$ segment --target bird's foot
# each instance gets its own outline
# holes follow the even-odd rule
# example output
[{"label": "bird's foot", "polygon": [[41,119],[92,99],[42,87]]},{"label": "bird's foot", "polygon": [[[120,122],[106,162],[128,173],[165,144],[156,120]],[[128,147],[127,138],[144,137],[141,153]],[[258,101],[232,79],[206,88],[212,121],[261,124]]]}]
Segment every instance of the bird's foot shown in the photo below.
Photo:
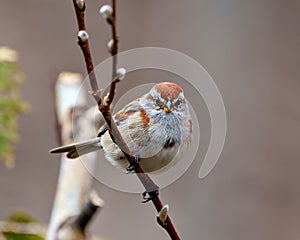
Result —
[{"label": "bird's foot", "polygon": [[134,161],[131,163],[129,165],[126,169],[127,173],[126,171],[127,174],[131,173],[137,169],[140,165],[140,162],[139,157],[135,156],[134,157]]},{"label": "bird's foot", "polygon": [[157,189],[158,190],[148,191],[150,192],[145,191],[142,195],[143,199],[142,203],[146,203],[150,201],[151,201],[159,196],[159,190]]}]

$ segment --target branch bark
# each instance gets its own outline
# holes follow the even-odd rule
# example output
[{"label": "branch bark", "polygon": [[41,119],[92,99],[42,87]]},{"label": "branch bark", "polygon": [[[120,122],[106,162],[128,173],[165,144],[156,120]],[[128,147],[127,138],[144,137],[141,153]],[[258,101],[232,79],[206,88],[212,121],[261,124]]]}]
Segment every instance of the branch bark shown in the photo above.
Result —
[{"label": "branch bark", "polygon": [[[91,185],[92,177],[83,165],[81,161],[71,161],[62,155],[61,160],[61,164],[58,183],[50,221],[47,234],[47,240],[54,240],[57,236],[57,230],[61,223],[71,216],[77,215],[81,212]],[[77,139],[83,139],[90,138],[95,132],[91,129],[85,129],[81,131],[81,125],[88,120],[88,115],[86,110],[83,114],[79,114],[78,111],[82,111],[86,103],[86,98],[83,91],[79,92],[82,82],[82,77],[80,74],[68,73],[61,73],[55,86],[55,92],[56,112],[58,129],[63,144],[68,144],[73,142],[73,130],[75,129]],[[90,165],[95,165],[96,161],[96,154],[84,156]],[[79,120],[73,121],[74,114],[82,116]],[[75,105],[75,99],[77,99],[76,106]]]},{"label": "branch bark", "polygon": [[106,103],[107,103],[109,107],[114,98],[116,90],[116,85],[119,80],[117,76],[117,63],[118,43],[118,38],[116,32],[116,0],[112,0],[112,6],[113,14],[112,12],[113,20],[111,23],[111,28],[113,45],[111,50],[112,60],[112,81],[110,86],[110,90],[107,96]]},{"label": "branch bark", "polygon": [[[113,47],[111,52],[113,60],[112,73],[112,81],[110,86],[110,90],[108,94],[104,99],[105,101],[101,98],[100,90],[99,89],[94,71],[93,63],[88,40],[84,41],[83,43],[79,41],[79,45],[83,54],[87,71],[89,76],[90,83],[92,90],[92,94],[97,102],[99,111],[101,112],[107,124],[109,133],[113,141],[117,144],[124,154],[130,164],[134,165],[136,160],[121,135],[112,117],[110,109],[110,105],[113,100],[115,92],[117,80],[116,78],[117,74],[117,63],[118,45],[118,41],[116,31],[116,0],[112,0],[113,16],[113,20],[114,21],[110,22],[112,29]],[[163,205],[158,195],[159,188],[147,174],[143,170],[139,165],[138,167],[134,169],[139,179],[145,188],[145,189],[148,194],[150,199],[158,212],[162,209]],[[76,5],[76,0],[72,0],[74,7],[77,20],[78,27],[78,31],[86,30],[84,17],[85,13],[85,8],[81,10],[77,4]],[[168,232],[171,239],[175,240],[179,240],[180,238],[170,218],[169,215],[164,223],[157,222]]]}]

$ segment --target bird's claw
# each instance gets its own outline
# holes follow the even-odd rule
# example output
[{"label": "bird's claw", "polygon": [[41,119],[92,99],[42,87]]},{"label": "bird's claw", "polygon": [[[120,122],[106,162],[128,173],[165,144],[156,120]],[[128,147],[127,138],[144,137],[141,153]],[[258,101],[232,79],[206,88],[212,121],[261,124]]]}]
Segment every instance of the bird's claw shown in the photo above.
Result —
[{"label": "bird's claw", "polygon": [[142,195],[143,199],[142,203],[146,203],[153,200],[154,199],[159,195],[159,190],[155,190],[153,191],[148,192],[146,190]]},{"label": "bird's claw", "polygon": [[139,157],[135,156],[134,157],[134,161],[131,163],[129,165],[126,169],[127,173],[126,171],[127,174],[131,173],[136,170],[139,166],[140,164]]}]

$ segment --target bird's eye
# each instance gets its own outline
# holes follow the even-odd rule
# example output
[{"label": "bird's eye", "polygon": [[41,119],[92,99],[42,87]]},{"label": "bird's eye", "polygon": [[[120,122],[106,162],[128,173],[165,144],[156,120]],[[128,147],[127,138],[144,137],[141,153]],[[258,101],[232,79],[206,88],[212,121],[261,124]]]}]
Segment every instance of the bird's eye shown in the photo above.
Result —
[{"label": "bird's eye", "polygon": [[178,107],[182,102],[179,98],[174,104],[175,107]]},{"label": "bird's eye", "polygon": [[162,109],[163,108],[163,104],[160,100],[156,100],[155,103],[155,109],[158,110]]}]

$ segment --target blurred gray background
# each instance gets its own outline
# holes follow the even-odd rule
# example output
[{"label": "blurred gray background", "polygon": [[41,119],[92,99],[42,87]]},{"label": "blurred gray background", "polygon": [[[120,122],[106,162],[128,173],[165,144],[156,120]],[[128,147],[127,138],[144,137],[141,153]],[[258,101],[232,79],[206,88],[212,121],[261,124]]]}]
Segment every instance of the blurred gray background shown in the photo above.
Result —
[{"label": "blurred gray background", "polygon": [[[219,161],[210,175],[203,180],[196,178],[201,162],[195,161],[190,169],[176,182],[162,191],[162,200],[170,204],[172,217],[182,239],[224,239],[265,240],[300,239],[300,203],[299,154],[300,114],[300,76],[299,72],[300,56],[300,1],[256,0],[229,0],[219,1],[213,0],[161,1],[119,0],[118,5],[118,29],[121,51],[137,47],[154,46],[178,50],[197,60],[213,77],[223,97],[228,116],[228,131],[225,146]],[[20,64],[28,79],[22,89],[23,98],[31,104],[31,113],[19,119],[21,140],[16,149],[16,168],[10,171],[0,164],[0,220],[14,209],[26,210],[45,223],[49,221],[59,168],[59,157],[48,155],[49,148],[57,145],[54,127],[54,109],[49,88],[50,82],[63,70],[85,73],[82,55],[76,43],[76,28],[74,12],[71,1],[45,0],[0,0],[0,45],[8,45],[20,53]],[[155,221],[155,211],[151,204],[142,205],[140,196],[115,191],[95,182],[95,187],[107,204],[92,224],[91,231],[107,239],[170,239]],[[87,0],[87,22],[95,63],[99,63],[108,57],[106,46],[111,32],[98,13],[98,7],[107,2]],[[139,237],[133,237],[133,231],[139,233]]]}]

